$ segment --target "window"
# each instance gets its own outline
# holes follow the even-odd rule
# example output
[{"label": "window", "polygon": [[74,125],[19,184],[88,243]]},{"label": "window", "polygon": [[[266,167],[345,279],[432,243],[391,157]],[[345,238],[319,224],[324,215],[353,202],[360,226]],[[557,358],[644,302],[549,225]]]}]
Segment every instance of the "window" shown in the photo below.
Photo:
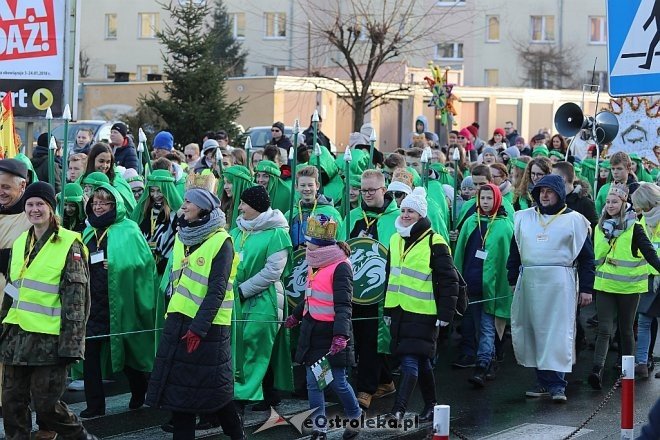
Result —
[{"label": "window", "polygon": [[232,28],[232,34],[234,39],[245,39],[245,27],[246,29],[245,13],[230,13],[229,16],[229,22]]},{"label": "window", "polygon": [[277,39],[286,37],[286,13],[268,12],[264,13],[265,29],[265,38]]},{"label": "window", "polygon": [[156,38],[156,35],[159,30],[159,13],[138,13],[138,38],[145,39],[152,39]]},{"label": "window", "polygon": [[589,31],[590,32],[589,39],[590,44],[606,44],[607,40],[607,29],[605,17],[599,16],[597,17],[589,17],[589,24],[590,22]]},{"label": "window", "polygon": [[465,5],[465,0],[438,0],[436,3],[437,6],[454,6],[458,5],[462,6]]},{"label": "window", "polygon": [[542,43],[553,42],[555,39],[554,21],[554,16],[531,16],[531,41]]},{"label": "window", "polygon": [[499,42],[500,38],[500,25],[499,16],[487,16],[487,42]]},{"label": "window", "polygon": [[117,39],[117,14],[105,14],[105,39]]},{"label": "window", "polygon": [[105,67],[105,74],[107,79],[114,79],[115,76],[116,66],[115,64],[106,64]]},{"label": "window", "polygon": [[485,85],[491,87],[495,87],[499,86],[499,70],[497,69],[485,69],[484,72],[485,73],[484,77],[484,81]]},{"label": "window", "polygon": [[147,79],[147,75],[151,73],[158,73],[158,66],[156,65],[138,65],[137,68],[137,80],[140,81],[146,81]]},{"label": "window", "polygon": [[463,60],[463,43],[458,43],[454,42],[452,43],[444,43],[436,45],[435,60]]},{"label": "window", "polygon": [[282,66],[270,65],[268,66],[264,66],[266,76],[277,76],[280,72],[281,71],[285,70],[285,66]]}]

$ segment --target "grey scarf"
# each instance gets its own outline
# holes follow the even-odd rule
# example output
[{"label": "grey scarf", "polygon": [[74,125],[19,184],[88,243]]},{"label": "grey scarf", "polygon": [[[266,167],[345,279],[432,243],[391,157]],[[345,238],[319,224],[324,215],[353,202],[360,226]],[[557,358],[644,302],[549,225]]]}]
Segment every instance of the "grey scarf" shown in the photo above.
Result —
[{"label": "grey scarf", "polygon": [[197,245],[203,242],[220,229],[226,225],[226,221],[224,213],[217,207],[209,215],[207,220],[205,219],[201,222],[185,223],[179,226],[178,235],[182,243],[187,246],[192,246]]}]

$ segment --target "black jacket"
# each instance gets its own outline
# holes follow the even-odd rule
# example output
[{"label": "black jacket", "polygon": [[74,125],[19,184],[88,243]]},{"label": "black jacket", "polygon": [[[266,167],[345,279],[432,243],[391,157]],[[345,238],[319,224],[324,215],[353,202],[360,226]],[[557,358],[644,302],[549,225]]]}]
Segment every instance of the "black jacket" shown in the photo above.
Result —
[{"label": "black jacket", "polygon": [[136,148],[131,137],[128,135],[125,139],[125,145],[118,147],[114,148],[114,157],[116,166],[121,166],[127,169],[131,168],[141,173],[141,169],[137,154]]},{"label": "black jacket", "polygon": [[[90,281],[91,303],[89,318],[87,322],[86,333],[86,337],[105,335],[110,334],[110,318],[108,290],[108,270],[104,268],[103,263],[91,264],[91,258],[89,264]],[[101,245],[98,245],[96,236],[93,234],[87,245],[90,256],[99,250],[103,250],[107,254],[107,240],[103,239]],[[99,239],[106,229],[99,229],[97,232]]]},{"label": "black jacket", "polygon": [[282,135],[278,141],[274,141],[276,140],[272,138],[268,145],[272,145],[285,149],[287,153],[287,158],[291,147],[292,147],[292,143],[290,139],[284,134],[282,134]]},{"label": "black jacket", "polygon": [[[390,332],[392,337],[390,348],[393,355],[400,356],[409,354],[423,356],[431,358],[435,356],[436,344],[439,328],[435,325],[437,320],[451,322],[455,313],[458,294],[458,275],[447,245],[431,245],[431,260],[429,264],[432,271],[433,291],[438,315],[428,315],[409,312],[399,307],[384,309],[384,314],[391,317]],[[428,218],[422,218],[412,229],[410,237],[404,239],[404,249],[407,249],[421,237],[431,226]],[[425,238],[417,245],[422,246],[430,245],[430,234],[429,238]],[[389,282],[390,263],[389,256],[386,268],[386,278]]]},{"label": "black jacket", "polygon": [[[328,137],[319,129],[317,132],[317,143],[326,147],[331,152],[331,143]],[[305,137],[305,141],[306,145],[313,147],[313,125],[311,125],[302,133]]]},{"label": "black jacket", "polygon": [[568,208],[583,215],[589,222],[593,231],[598,222],[598,216],[596,212],[594,201],[590,198],[584,189],[579,185],[575,187],[574,191],[566,196],[566,204]]},{"label": "black jacket", "polygon": [[[150,381],[146,399],[148,405],[169,410],[190,413],[209,413],[217,411],[233,400],[234,384],[231,350],[231,326],[213,325],[212,322],[224,298],[234,253],[231,241],[227,239],[213,260],[209,276],[207,293],[194,319],[179,313],[172,313],[167,316]],[[189,329],[201,337],[201,343],[195,352],[187,353],[186,342],[181,339]],[[192,246],[192,252],[199,246]]]},{"label": "black jacket", "polygon": [[[49,182],[48,177],[48,148],[43,146],[36,146],[32,155],[31,161],[37,177],[40,181]],[[55,182],[55,189],[56,193],[61,192],[61,179],[62,169],[61,160],[59,157],[55,157],[54,165],[55,176],[54,174]]]},{"label": "black jacket", "polygon": [[340,263],[335,269],[333,277],[333,297],[335,316],[334,321],[330,322],[317,321],[309,313],[303,316],[304,300],[294,309],[293,314],[301,323],[297,350],[295,356],[295,362],[310,366],[328,353],[334,336],[341,335],[349,338],[347,348],[335,355],[327,356],[332,367],[346,367],[355,365],[355,361],[353,341],[352,314],[353,270],[348,263]]}]

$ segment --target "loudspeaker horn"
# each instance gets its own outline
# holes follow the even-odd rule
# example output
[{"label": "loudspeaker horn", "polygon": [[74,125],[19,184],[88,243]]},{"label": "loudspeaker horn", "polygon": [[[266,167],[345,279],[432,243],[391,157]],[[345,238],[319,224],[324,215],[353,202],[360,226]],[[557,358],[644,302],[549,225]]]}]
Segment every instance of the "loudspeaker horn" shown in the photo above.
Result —
[{"label": "loudspeaker horn", "polygon": [[568,102],[560,106],[555,115],[554,122],[559,133],[566,137],[570,137],[576,135],[584,126],[588,119],[585,118],[581,108],[577,104]]},{"label": "loudspeaker horn", "polygon": [[595,116],[594,131],[594,140],[600,145],[610,143],[616,138],[619,128],[618,118],[612,113],[608,111],[601,111]]}]

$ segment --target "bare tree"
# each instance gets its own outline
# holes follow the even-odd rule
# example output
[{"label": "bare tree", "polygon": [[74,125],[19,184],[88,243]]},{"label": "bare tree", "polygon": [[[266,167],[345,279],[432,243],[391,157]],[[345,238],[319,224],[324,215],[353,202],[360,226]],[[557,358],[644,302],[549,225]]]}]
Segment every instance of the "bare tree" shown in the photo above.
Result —
[{"label": "bare tree", "polygon": [[[318,46],[326,48],[325,53],[333,67],[333,71],[316,69],[312,71],[312,75],[334,82],[344,91],[338,94],[339,98],[345,101],[353,111],[353,130],[359,131],[367,112],[388,102],[388,97],[401,92],[409,90],[410,86],[404,82],[376,92],[373,87],[384,64],[398,60],[407,52],[420,49],[420,43],[438,23],[442,17],[452,13],[453,8],[446,8],[441,12],[433,11],[434,2],[411,0],[380,1],[366,0],[334,0],[334,5],[326,0],[322,4],[308,5],[305,9],[315,26],[314,31]],[[433,15],[431,20],[423,19]],[[436,30],[433,35],[439,35]],[[317,88],[324,88],[321,84]]]},{"label": "bare tree", "polygon": [[578,87],[579,82],[581,85],[582,77],[577,78],[575,74],[576,66],[580,66],[580,58],[573,47],[565,47],[561,50],[555,45],[536,45],[516,43],[514,46],[518,54],[520,64],[523,68],[525,74],[522,85],[524,86],[541,89],[566,89]]}]

